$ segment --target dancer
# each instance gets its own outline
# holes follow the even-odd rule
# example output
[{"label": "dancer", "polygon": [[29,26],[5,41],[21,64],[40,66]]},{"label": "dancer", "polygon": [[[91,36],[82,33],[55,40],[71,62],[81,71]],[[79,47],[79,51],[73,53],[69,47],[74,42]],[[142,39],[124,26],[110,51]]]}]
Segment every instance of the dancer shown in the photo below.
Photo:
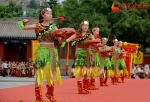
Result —
[{"label": "dancer", "polygon": [[[34,24],[30,25],[26,25],[29,20],[25,19],[21,22],[18,22],[18,25],[24,30],[35,30],[38,41],[39,39],[40,46],[36,54],[36,59],[34,65],[36,73],[35,76],[35,88],[36,102],[44,102],[42,95],[42,91],[41,88],[43,84],[43,80],[46,79],[47,79],[47,86],[46,84],[47,90],[46,97],[52,102],[56,102],[56,100],[54,98],[54,78],[56,78],[58,85],[60,85],[62,84],[61,75],[59,67],[60,66],[58,54],[57,50],[54,45],[54,40],[55,38],[53,34],[54,30],[57,30],[57,28],[55,25],[55,24],[49,22],[52,20],[52,12],[51,8],[47,7],[49,8],[45,8],[40,12],[39,17],[39,23]],[[58,41],[61,43],[64,41],[60,38],[58,38]]]},{"label": "dancer", "polygon": [[[98,77],[98,73],[97,73],[100,67],[100,61],[99,52],[99,48],[98,51],[95,47],[91,47],[90,49],[92,53],[92,70],[90,84],[91,82],[90,89],[91,90],[96,90],[100,89],[96,86],[95,85],[95,77]],[[92,30],[93,35],[95,40],[100,40],[101,42],[99,34],[100,29],[98,27],[94,27]],[[97,46],[98,48],[98,45]]]},{"label": "dancer", "polygon": [[120,49],[119,62],[118,60],[119,66],[118,64],[119,68],[119,73],[122,83],[126,82],[124,80],[124,79],[127,75],[128,77],[128,72],[126,68],[126,64],[124,58],[126,55],[126,53],[122,46],[122,41],[119,41],[119,51]]},{"label": "dancer", "polygon": [[[77,79],[78,91],[79,94],[84,94],[91,93],[89,89],[90,84],[89,79],[90,74],[91,76],[91,69],[92,65],[91,60],[91,54],[89,50],[88,45],[87,47],[84,43],[88,40],[90,40],[94,39],[94,38],[90,32],[89,27],[89,22],[87,21],[82,21],[79,28],[78,33],[77,31],[75,35],[73,35],[66,40],[66,42],[69,42],[75,40],[73,43],[77,43],[77,51],[75,55],[76,55],[75,63],[75,67],[74,74]],[[84,77],[83,82],[82,84],[82,77]]]},{"label": "dancer", "polygon": [[119,56],[120,54],[119,53],[120,51],[118,45],[118,40],[116,39],[113,40],[114,46],[112,48],[112,57],[111,61],[112,69],[114,73],[114,77],[111,77],[112,84],[116,85],[117,84],[120,82],[118,81],[119,75],[119,65],[118,67]]},{"label": "dancer", "polygon": [[103,47],[100,48],[100,65],[101,63],[100,68],[99,74],[100,80],[100,86],[108,86],[107,81],[109,77],[113,77],[114,75],[113,71],[112,70],[110,59],[111,58],[109,58],[111,54],[110,55],[111,50],[109,46],[106,45],[108,41],[108,39],[106,38],[102,38],[102,41]]}]

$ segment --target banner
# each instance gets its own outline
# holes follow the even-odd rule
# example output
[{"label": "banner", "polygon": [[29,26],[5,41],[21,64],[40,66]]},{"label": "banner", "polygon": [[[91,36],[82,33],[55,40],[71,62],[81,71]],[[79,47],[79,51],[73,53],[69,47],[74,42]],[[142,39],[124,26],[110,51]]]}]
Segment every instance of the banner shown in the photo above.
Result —
[{"label": "banner", "polygon": [[[137,55],[138,49],[139,48],[139,44],[129,43],[128,42],[123,42],[123,48],[127,52],[127,56],[123,58],[125,59],[125,63],[126,63],[127,68],[128,72],[130,73],[132,66],[133,63],[135,64],[135,62],[139,61],[140,60],[141,61],[141,58],[143,58],[143,57],[139,58],[139,60],[137,60],[138,59],[137,56],[135,57],[135,55]],[[139,57],[139,56],[138,56]],[[142,60],[143,61],[143,60]]]},{"label": "banner", "polygon": [[132,64],[131,61],[132,61],[131,58],[132,57],[131,54],[127,54],[125,58],[124,56],[124,58],[128,72],[130,73],[130,69],[132,65],[130,64]]},{"label": "banner", "polygon": [[38,49],[40,45],[38,40],[33,40],[31,41],[32,45],[32,61],[35,62],[36,54]]},{"label": "banner", "polygon": [[133,55],[133,63],[138,65],[143,63],[143,54],[144,56],[143,52],[139,51]]},{"label": "banner", "polygon": [[132,53],[132,54],[137,52],[138,46],[138,44],[136,44],[124,42],[123,45],[124,50],[128,53]]}]

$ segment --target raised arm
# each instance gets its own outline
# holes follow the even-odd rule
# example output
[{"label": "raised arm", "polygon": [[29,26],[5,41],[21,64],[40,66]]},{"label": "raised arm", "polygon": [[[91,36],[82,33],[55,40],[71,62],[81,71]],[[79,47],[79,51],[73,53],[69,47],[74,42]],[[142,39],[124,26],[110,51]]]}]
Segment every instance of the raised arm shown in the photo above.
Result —
[{"label": "raised arm", "polygon": [[36,24],[31,24],[33,25],[26,25],[23,30],[35,30],[36,28]]},{"label": "raised arm", "polygon": [[[64,41],[64,38],[63,40],[61,37],[55,39],[58,39],[58,41],[61,45]],[[55,30],[57,30],[58,29],[55,25]]]},{"label": "raised arm", "polygon": [[36,24],[29,25],[25,25],[30,21],[28,19],[24,19],[23,22],[24,27],[23,30],[35,30],[36,28]]},{"label": "raised arm", "polygon": [[35,30],[36,28],[36,24],[31,24],[33,25],[26,25],[23,30]]},{"label": "raised arm", "polygon": [[67,39],[66,38],[66,42],[69,42],[75,39],[76,38],[76,34],[73,35]]},{"label": "raised arm", "polygon": [[95,40],[94,34],[93,36],[91,33],[91,40]]}]

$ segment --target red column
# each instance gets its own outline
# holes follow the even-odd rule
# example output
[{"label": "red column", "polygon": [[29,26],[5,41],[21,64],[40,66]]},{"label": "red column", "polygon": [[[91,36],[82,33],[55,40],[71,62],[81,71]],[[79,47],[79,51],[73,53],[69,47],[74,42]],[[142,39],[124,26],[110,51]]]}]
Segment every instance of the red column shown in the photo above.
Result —
[{"label": "red column", "polygon": [[29,61],[29,57],[31,60],[32,56],[32,47],[31,49],[32,45],[31,47],[31,42],[27,44],[27,52],[26,61]]},{"label": "red column", "polygon": [[0,56],[1,60],[3,60],[4,62],[5,58],[5,45],[2,43],[0,43]]},{"label": "red column", "polygon": [[129,53],[128,52],[126,57],[124,57],[127,69],[130,74],[131,65],[132,63],[131,62],[132,58],[131,60],[131,54]]}]

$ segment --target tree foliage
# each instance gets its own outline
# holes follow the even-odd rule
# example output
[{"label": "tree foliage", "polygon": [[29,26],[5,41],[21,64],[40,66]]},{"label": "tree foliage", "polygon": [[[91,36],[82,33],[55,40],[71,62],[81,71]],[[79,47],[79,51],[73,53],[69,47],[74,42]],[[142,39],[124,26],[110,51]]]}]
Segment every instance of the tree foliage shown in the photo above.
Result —
[{"label": "tree foliage", "polygon": [[10,5],[6,6],[7,10],[7,13],[12,13],[13,17],[23,16],[22,15],[22,6],[21,5],[17,5],[14,1],[10,0],[9,3],[9,4]]},{"label": "tree foliage", "polygon": [[28,8],[37,9],[38,7],[37,2],[36,4],[35,0],[30,0],[29,4],[27,6]]},{"label": "tree foliage", "polygon": [[30,8],[31,9],[28,9],[26,13],[26,17],[35,17],[35,16],[37,13],[35,10]]},{"label": "tree foliage", "polygon": [[22,16],[22,7],[20,5],[16,5],[16,3],[11,0],[10,2],[9,0],[9,4],[7,6],[1,5],[0,6],[0,18],[9,18]]},{"label": "tree foliage", "polygon": [[[120,12],[116,13],[112,11],[111,7],[112,5],[116,0],[66,0],[58,7],[57,5],[56,9],[57,8],[55,15],[57,16],[61,16],[61,15],[65,16],[66,20],[63,22],[57,22],[60,28],[61,27],[72,27],[76,29],[77,30],[81,21],[86,20],[88,19],[90,23],[90,29],[98,25],[99,28],[100,26],[100,36],[105,37],[107,37],[109,33],[110,37],[109,41],[111,42],[114,37],[113,35],[117,35],[115,36],[120,40],[129,42],[134,43],[138,43],[143,45],[143,47],[147,47],[150,46],[150,35],[149,37],[150,31],[150,25],[149,27],[150,22],[149,17],[150,12],[150,8],[146,9],[139,9],[139,4],[142,3],[146,3],[149,5],[150,5],[150,1],[148,0],[117,0],[120,4],[121,5],[114,5],[117,6],[120,8]],[[136,2],[136,8],[132,10],[132,7],[129,11],[129,9],[125,10],[122,8],[122,4],[124,3],[131,4],[131,6],[135,4]]]}]

